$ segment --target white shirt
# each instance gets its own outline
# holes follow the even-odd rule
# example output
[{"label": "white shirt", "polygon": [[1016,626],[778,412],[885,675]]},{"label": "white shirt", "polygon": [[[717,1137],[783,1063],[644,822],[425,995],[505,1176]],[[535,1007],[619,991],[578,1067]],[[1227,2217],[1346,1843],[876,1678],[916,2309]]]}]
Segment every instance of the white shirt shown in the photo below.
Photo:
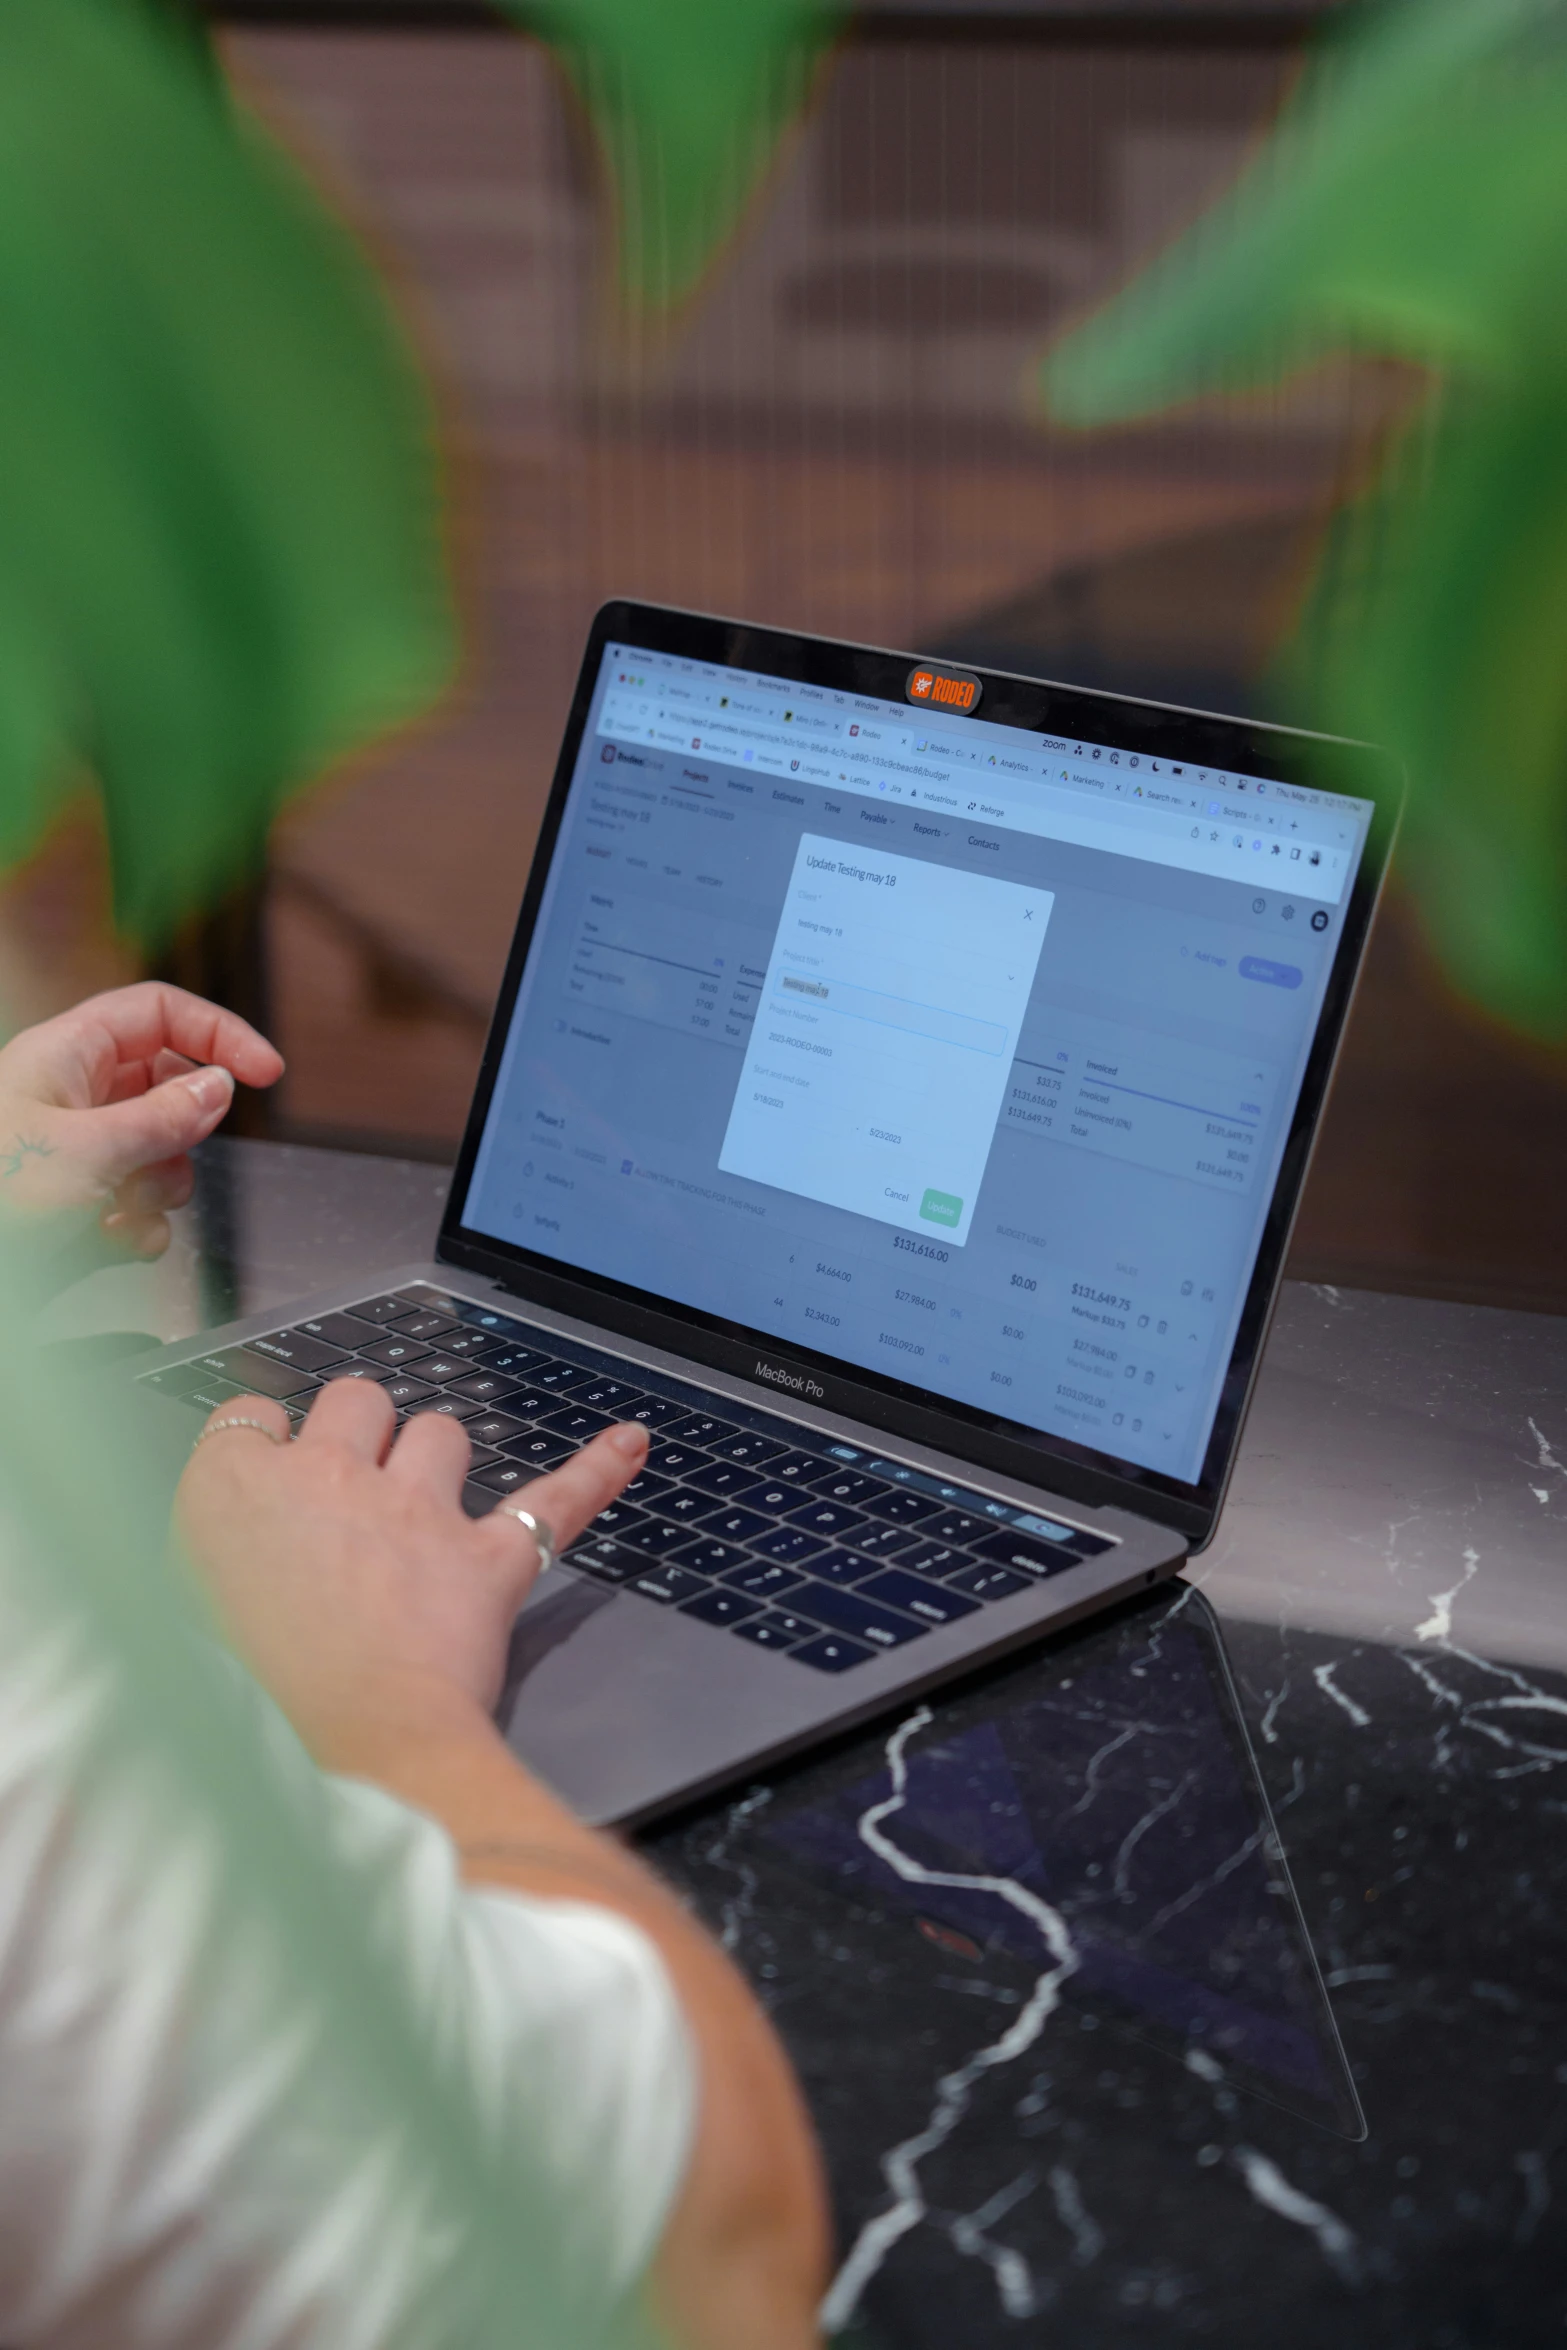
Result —
[{"label": "white shirt", "polygon": [[[142,1767],[97,1770],[112,1683],[85,1662],[73,1633],[32,1623],[0,1560],[0,2344],[27,2350],[466,2350],[458,2288],[473,2251],[435,2217],[419,2148],[355,2082],[316,2003],[272,1943],[265,1915],[240,1917],[220,1894],[212,1835],[200,1811]],[[595,1906],[464,1887],[445,1831],[378,1789],[323,1777],[248,1681],[238,1701],[265,1709],[264,1748],[305,1828],[325,1832],[386,1959],[401,1970],[430,2043],[454,2068],[517,2195],[518,2236],[571,2316],[571,2350],[587,2344],[646,2271],[684,2173],[694,2123],[694,2065],[683,2018],[655,1948],[630,1922]]]}]

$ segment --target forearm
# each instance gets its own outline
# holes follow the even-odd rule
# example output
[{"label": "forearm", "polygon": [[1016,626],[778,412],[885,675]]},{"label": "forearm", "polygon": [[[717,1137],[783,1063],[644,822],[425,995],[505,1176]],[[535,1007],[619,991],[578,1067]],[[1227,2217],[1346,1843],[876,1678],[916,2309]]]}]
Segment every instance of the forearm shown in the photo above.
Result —
[{"label": "forearm", "polygon": [[657,1947],[689,2023],[700,2066],[699,2122],[691,2163],[653,2274],[655,2308],[682,2350],[799,2350],[816,2339],[814,2311],[824,2284],[828,2232],[818,2162],[798,2093],[778,2045],[742,1981],[710,1939],[645,1867],[615,1839],[586,1826],[520,1765],[478,1710],[455,1706],[415,1732],[404,1716],[385,1733],[365,1734],[322,1758],[334,1770],[373,1781],[439,1820],[456,1842],[468,1880],[538,1896],[603,1904],[636,1924]]}]

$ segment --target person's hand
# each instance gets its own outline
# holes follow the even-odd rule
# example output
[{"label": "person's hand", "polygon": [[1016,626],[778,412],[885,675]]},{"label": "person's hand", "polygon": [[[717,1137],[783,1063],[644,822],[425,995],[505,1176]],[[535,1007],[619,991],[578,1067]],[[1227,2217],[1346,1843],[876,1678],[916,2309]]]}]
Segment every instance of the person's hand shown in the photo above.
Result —
[{"label": "person's hand", "polygon": [[[266,1424],[221,1431],[199,1445],[184,1472],[177,1501],[178,1533],[233,1645],[283,1708],[320,1762],[351,1774],[370,1775],[390,1747],[487,1716],[499,1696],[512,1623],[536,1576],[539,1561],[532,1536],[509,1511],[470,1520],[460,1502],[471,1446],[459,1422],[439,1415],[415,1416],[393,1442],[394,1406],[378,1385],[343,1379],[324,1388],[292,1443],[282,1405],[257,1397],[231,1398],[212,1414],[209,1429],[238,1416]],[[558,1470],[529,1482],[523,1499],[564,1548],[639,1470],[647,1454],[647,1432],[634,1423],[607,1429]]]},{"label": "person's hand", "polygon": [[284,1063],[274,1047],[241,1019],[175,987],[149,981],[99,995],[57,1017],[21,1032],[0,1051],[0,1214],[32,1221],[54,1220],[64,1241],[94,1216],[114,1249],[142,1257],[158,1256],[169,1244],[168,1212],[189,1200],[194,1178],[188,1152],[215,1130],[232,1102],[235,1081],[264,1088],[280,1077]]}]

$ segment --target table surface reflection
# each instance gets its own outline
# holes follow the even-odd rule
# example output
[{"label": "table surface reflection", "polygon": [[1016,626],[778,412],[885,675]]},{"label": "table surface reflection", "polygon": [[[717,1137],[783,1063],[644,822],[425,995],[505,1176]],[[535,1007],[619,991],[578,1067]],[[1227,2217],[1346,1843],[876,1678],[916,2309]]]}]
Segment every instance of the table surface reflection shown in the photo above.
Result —
[{"label": "table surface reflection", "polygon": [[[645,1835],[643,1845],[718,1933],[767,2004],[803,2079],[831,2170],[842,2262],[829,2307],[837,2333],[863,2350],[972,2350],[1057,2339],[1091,2350],[1191,2339],[1250,2348],[1260,2319],[1278,2344],[1510,2350],[1567,2339],[1567,1941],[1560,1918],[1567,1767],[1567,1320],[1362,1293],[1286,1290],[1220,1537],[1182,1582]],[[164,1267],[98,1276],[60,1308],[59,1331],[145,1327],[165,1338],[429,1251],[445,1187],[438,1168],[238,1142],[208,1146],[197,1204]]]}]

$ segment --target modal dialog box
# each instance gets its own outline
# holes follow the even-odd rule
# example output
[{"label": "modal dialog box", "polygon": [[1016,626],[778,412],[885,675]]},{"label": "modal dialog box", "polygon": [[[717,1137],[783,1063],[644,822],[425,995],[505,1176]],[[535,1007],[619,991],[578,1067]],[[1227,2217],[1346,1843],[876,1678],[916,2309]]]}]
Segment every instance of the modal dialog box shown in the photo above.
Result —
[{"label": "modal dialog box", "polygon": [[719,1162],[722,1170],[902,1227],[966,1241],[1053,903],[1051,892],[807,835],[800,840]]}]

